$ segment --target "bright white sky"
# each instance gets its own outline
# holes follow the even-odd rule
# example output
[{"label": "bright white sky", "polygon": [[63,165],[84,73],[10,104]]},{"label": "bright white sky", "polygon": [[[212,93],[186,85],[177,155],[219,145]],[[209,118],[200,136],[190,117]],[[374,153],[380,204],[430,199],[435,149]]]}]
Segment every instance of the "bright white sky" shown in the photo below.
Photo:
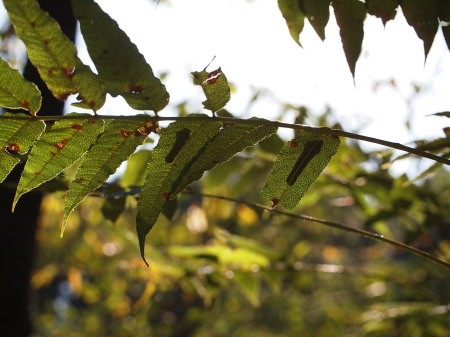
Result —
[{"label": "bright white sky", "polygon": [[[210,70],[220,66],[237,89],[226,109],[243,116],[255,115],[271,119],[277,116],[280,108],[279,102],[305,106],[318,113],[323,111],[326,105],[331,106],[346,130],[406,144],[415,139],[444,135],[441,127],[450,126],[450,120],[442,117],[425,117],[431,113],[450,110],[449,92],[450,84],[450,54],[440,31],[425,64],[422,43],[400,13],[384,29],[380,19],[367,17],[363,51],[356,68],[356,78],[354,82],[346,62],[334,17],[330,18],[326,39],[323,43],[307,23],[301,36],[302,50],[291,38],[275,0],[170,0],[168,4],[161,2],[158,6],[147,0],[101,0],[96,0],[119,24],[144,55],[156,74],[169,73],[164,82],[171,96],[170,106],[160,114],[170,115],[170,108],[187,99],[193,99],[192,110],[196,111],[200,107],[203,96],[200,87],[193,86],[190,72],[201,70],[216,56]],[[108,104],[99,113],[127,114],[135,113],[119,98],[108,98]],[[267,88],[272,93],[249,111],[245,111],[247,103],[253,92],[252,88]],[[372,90],[377,81],[387,83],[393,78],[398,86],[381,85],[377,91]],[[409,116],[413,116],[411,133],[407,132],[403,125]],[[414,97],[412,82],[423,87],[422,93]],[[88,63],[87,52],[80,49],[80,57]],[[293,122],[293,114],[288,114],[283,120]]]},{"label": "bright white sky", "polygon": [[[170,4],[161,3],[157,6],[148,0],[131,0],[125,6],[122,0],[96,0],[105,10],[114,18],[146,57],[156,73],[169,72],[168,78],[164,81],[171,96],[171,106],[187,98],[195,98],[196,107],[201,106],[202,96],[201,89],[192,85],[190,72],[201,70],[216,56],[210,70],[220,66],[237,90],[227,107],[231,112],[248,114],[245,109],[252,88],[268,88],[273,95],[254,108],[250,114],[272,119],[280,111],[276,101],[306,106],[317,112],[322,112],[327,103],[331,106],[339,117],[340,121],[349,132],[359,128],[363,134],[405,143],[417,138],[441,135],[443,126],[449,126],[448,119],[436,117],[424,117],[432,113],[450,110],[450,103],[447,96],[450,86],[450,56],[441,32],[437,37],[425,65],[422,44],[400,12],[394,22],[389,22],[384,29],[380,19],[370,18],[365,21],[367,27],[362,56],[357,64],[355,85],[346,62],[334,17],[330,19],[324,44],[307,23],[301,36],[302,50],[290,37],[285,22],[278,9],[276,0],[189,0],[169,0]],[[387,82],[393,78],[397,82],[397,89],[385,84],[374,92],[373,87],[376,81]],[[404,128],[404,123],[410,114],[414,117],[411,135]],[[423,86],[423,93],[413,98],[413,83]],[[117,113],[117,106],[123,107],[116,102],[111,108]],[[293,122],[293,115],[287,115],[285,120]]]}]

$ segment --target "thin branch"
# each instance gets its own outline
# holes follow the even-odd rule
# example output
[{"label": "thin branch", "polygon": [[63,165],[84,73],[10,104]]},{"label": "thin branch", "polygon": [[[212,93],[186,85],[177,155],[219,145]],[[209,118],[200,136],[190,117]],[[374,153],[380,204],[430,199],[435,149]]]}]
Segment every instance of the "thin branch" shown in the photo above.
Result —
[{"label": "thin branch", "polygon": [[253,208],[260,209],[274,213],[279,214],[293,218],[304,220],[321,224],[326,226],[340,229],[345,231],[354,233],[379,241],[383,242],[409,252],[414,254],[427,260],[440,265],[450,270],[450,263],[444,261],[432,255],[400,242],[386,238],[384,236],[374,233],[333,222],[305,215],[291,213],[279,210],[263,205],[242,200],[239,200],[227,197],[207,194],[199,194],[191,192],[182,192],[185,194],[198,195],[204,197],[218,199],[243,204]]},{"label": "thin branch", "polygon": [[[372,143],[381,145],[433,160],[450,166],[450,160],[430,153],[425,151],[406,146],[401,144],[380,139],[361,135],[337,129],[333,129],[325,127],[317,127],[299,124],[292,124],[275,121],[252,119],[244,119],[225,117],[209,117],[205,116],[183,117],[165,117],[144,115],[130,116],[97,115],[88,118],[96,121],[96,119],[105,120],[117,119],[128,120],[142,120],[158,122],[159,121],[182,121],[186,122],[213,121],[235,124],[258,125],[275,127],[280,128],[287,128],[297,130],[303,130],[323,134],[333,135]],[[52,121],[64,119],[80,119],[80,116],[38,116],[34,117],[14,116],[0,116],[0,119],[19,120],[35,120]]]},{"label": "thin branch", "polygon": [[[346,226],[341,224],[313,217],[307,215],[295,214],[283,211],[259,204],[223,196],[199,193],[195,193],[191,191],[185,191],[181,194],[195,195],[203,197],[223,200],[246,205],[255,209],[260,209],[274,213],[279,214],[293,218],[304,220],[321,224],[329,227],[336,228],[349,232],[364,236],[375,240],[380,241],[409,252],[444,267],[450,271],[450,263],[442,260],[428,253],[424,252],[406,244],[390,239],[378,234],[355,228]],[[93,192],[90,196],[108,198],[121,198],[130,195],[139,195],[141,188],[134,188],[134,190],[108,194],[110,193]]]}]

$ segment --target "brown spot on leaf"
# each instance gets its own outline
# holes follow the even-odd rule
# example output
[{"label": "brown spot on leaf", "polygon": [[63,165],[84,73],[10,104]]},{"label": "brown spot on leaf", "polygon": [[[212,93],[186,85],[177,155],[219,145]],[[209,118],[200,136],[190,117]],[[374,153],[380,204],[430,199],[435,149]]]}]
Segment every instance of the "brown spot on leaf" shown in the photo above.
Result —
[{"label": "brown spot on leaf", "polygon": [[36,26],[36,22],[32,21],[31,20],[30,25],[34,28]]},{"label": "brown spot on leaf", "polygon": [[57,99],[61,100],[62,101],[66,101],[68,97],[73,93],[69,92],[66,92],[68,93],[62,93],[64,94],[57,95]]},{"label": "brown spot on leaf", "polygon": [[28,105],[30,105],[28,101],[25,100],[21,102],[23,106],[28,107],[30,106]]},{"label": "brown spot on leaf", "polygon": [[88,124],[94,124],[97,122],[94,120],[88,120]]},{"label": "brown spot on leaf", "polygon": [[14,151],[18,152],[20,149],[18,144],[16,143],[10,143],[9,145],[8,143],[7,149],[10,151]]},{"label": "brown spot on leaf", "polygon": [[57,143],[52,144],[57,148],[58,151],[62,149],[64,146],[64,145]]},{"label": "brown spot on leaf", "polygon": [[85,180],[85,178],[81,178],[77,180],[76,183],[78,184],[82,184]]},{"label": "brown spot on leaf", "polygon": [[169,200],[170,196],[170,192],[166,192],[162,194],[163,198],[167,200]]},{"label": "brown spot on leaf", "polygon": [[75,73],[75,68],[63,68],[63,71],[67,78],[72,79],[74,77]]},{"label": "brown spot on leaf", "polygon": [[143,87],[139,85],[137,85],[133,83],[128,86],[128,92],[135,93],[141,93],[143,91]]},{"label": "brown spot on leaf", "polygon": [[56,153],[52,151],[50,151],[51,155],[54,156],[56,155]]},{"label": "brown spot on leaf", "polygon": [[41,173],[39,171],[35,171],[34,174],[35,175],[39,175]]},{"label": "brown spot on leaf", "polygon": [[272,204],[271,207],[273,208],[277,206],[279,204],[280,200],[281,199],[275,198],[273,199],[271,199]]},{"label": "brown spot on leaf", "polygon": [[132,133],[131,131],[125,130],[120,130],[120,134],[124,137],[129,137]]},{"label": "brown spot on leaf", "polygon": [[298,142],[293,141],[289,141],[288,143],[290,147],[297,147],[298,146]]},{"label": "brown spot on leaf", "polygon": [[91,108],[94,108],[96,104],[94,101],[91,101],[88,103]]},{"label": "brown spot on leaf", "polygon": [[64,145],[66,145],[69,141],[71,139],[67,138],[65,138],[61,140],[61,143]]},{"label": "brown spot on leaf", "polygon": [[136,129],[134,135],[137,137],[143,135],[141,136],[146,136],[150,134],[152,132],[156,132],[159,126],[157,122],[152,122],[148,121],[144,123],[144,125]]},{"label": "brown spot on leaf", "polygon": [[48,46],[48,45],[50,42],[50,40],[45,40],[43,41],[44,45]]},{"label": "brown spot on leaf", "polygon": [[335,139],[339,139],[339,136],[335,134],[332,134],[331,137]]},{"label": "brown spot on leaf", "polygon": [[76,132],[77,130],[77,132],[81,130],[82,132],[81,127],[82,129],[82,125],[78,124],[74,124],[71,126]]},{"label": "brown spot on leaf", "polygon": [[220,68],[216,70],[210,73],[209,73],[208,77],[205,82],[206,83],[211,85],[215,83],[216,83],[219,78],[223,73],[222,74],[221,68]]}]

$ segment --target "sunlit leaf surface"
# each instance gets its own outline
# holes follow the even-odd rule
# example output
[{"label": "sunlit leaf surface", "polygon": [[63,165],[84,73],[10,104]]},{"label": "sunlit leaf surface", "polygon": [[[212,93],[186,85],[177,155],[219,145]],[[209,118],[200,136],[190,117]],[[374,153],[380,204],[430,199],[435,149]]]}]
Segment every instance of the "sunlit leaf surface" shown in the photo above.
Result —
[{"label": "sunlit leaf surface", "polygon": [[172,123],[169,126],[162,134],[157,146],[153,151],[147,170],[146,179],[139,200],[137,216],[137,229],[141,253],[145,261],[144,252],[145,237],[153,226],[168,200],[174,198],[176,194],[174,193],[182,180],[184,175],[205,151],[210,141],[215,138],[220,131],[221,123],[215,122],[211,119],[203,122],[188,122],[180,121]]},{"label": "sunlit leaf surface", "polygon": [[262,192],[262,195],[272,201],[273,206],[280,204],[289,209],[293,209],[298,203],[329,162],[339,147],[339,138],[336,136],[324,135],[320,136],[312,132],[302,132],[299,136],[294,139],[284,146],[275,163],[272,171]]},{"label": "sunlit leaf surface", "polygon": [[6,61],[0,58],[0,106],[2,107],[14,109],[24,109],[29,111],[34,115],[39,111],[41,104],[41,95],[39,90],[36,85],[24,79],[18,70],[11,69]]},{"label": "sunlit leaf surface", "polygon": [[109,176],[115,172],[122,162],[128,158],[136,149],[137,146],[143,143],[148,135],[156,129],[157,125],[149,121],[136,121],[114,120],[105,125],[105,131],[101,134],[96,142],[91,148],[84,158],[75,178],[69,186],[69,190],[66,196],[63,225],[61,235],[63,232],[68,218],[73,209],[90,193],[92,192],[108,179]]},{"label": "sunlit leaf surface", "polygon": [[72,94],[78,94],[78,101],[77,106],[90,109],[97,110],[104,105],[106,94],[103,89],[103,84],[88,66],[84,65],[76,55],[76,48],[67,36],[63,34],[57,22],[49,16],[47,12],[43,11],[35,0],[4,0],[4,5],[17,34],[26,46],[29,59],[38,70],[40,75],[56,98],[64,100]]},{"label": "sunlit leaf surface", "polygon": [[[25,193],[37,187],[43,183],[53,178],[83,156],[89,148],[97,139],[98,134],[103,131],[104,123],[102,120],[96,120],[86,119],[89,115],[79,113],[80,119],[67,119],[56,122],[39,140],[32,149],[18,185],[13,205],[13,209],[19,198]],[[77,116],[77,114],[69,114],[72,116]]]},{"label": "sunlit leaf surface", "polygon": [[[15,157],[14,153],[26,154],[30,148],[42,134],[45,128],[44,122],[40,121],[16,120],[2,120],[0,116],[0,144],[1,148],[0,153],[0,182],[2,182],[19,161],[19,159]],[[30,117],[26,115],[14,113],[7,113],[3,116],[17,116]]]},{"label": "sunlit leaf surface", "polygon": [[114,96],[122,95],[130,106],[134,109],[159,111],[167,105],[169,99],[169,95],[160,80],[154,76],[152,69],[143,56],[129,38],[119,27],[115,21],[107,14],[92,0],[77,0],[72,2],[75,14],[80,22],[80,27],[87,45],[89,53],[101,77],[107,85],[107,92]]}]

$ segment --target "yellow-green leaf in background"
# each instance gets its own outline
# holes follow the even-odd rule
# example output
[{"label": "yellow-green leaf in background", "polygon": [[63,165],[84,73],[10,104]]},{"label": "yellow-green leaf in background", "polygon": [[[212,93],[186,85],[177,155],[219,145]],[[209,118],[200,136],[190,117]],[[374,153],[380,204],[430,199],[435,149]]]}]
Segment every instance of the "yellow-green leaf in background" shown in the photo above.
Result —
[{"label": "yellow-green leaf in background", "polygon": [[203,102],[204,108],[209,110],[213,112],[213,114],[222,109],[223,109],[230,99],[230,89],[228,81],[225,75],[220,68],[219,68],[211,72],[207,72],[206,69],[199,72],[192,72],[193,77],[193,81],[195,85],[200,85],[205,93],[207,100]]},{"label": "yellow-green leaf in background", "polygon": [[339,146],[339,137],[332,135],[319,135],[314,132],[304,131],[301,134],[284,146],[275,163],[271,173],[262,192],[262,195],[272,201],[273,206],[280,204],[289,209],[293,209],[298,203],[321,173],[336,152]]},{"label": "yellow-green leaf in background", "polygon": [[[162,133],[158,143],[152,153],[151,159],[148,165],[146,178],[141,193],[138,205],[136,224],[142,258],[145,260],[144,254],[145,238],[155,223],[168,200],[172,199],[176,196],[175,192],[182,180],[183,176],[196,161],[201,157],[210,141],[219,133],[222,123],[216,122],[211,117],[211,120],[195,122],[183,121],[178,121],[170,124],[166,130]],[[206,117],[206,115],[193,115]]]},{"label": "yellow-green leaf in background", "polygon": [[103,120],[97,120],[89,119],[90,115],[86,114],[77,114],[73,113],[68,116],[79,116],[81,119],[65,119],[55,122],[51,129],[45,133],[33,147],[31,151],[20,180],[17,189],[13,204],[13,210],[20,196],[21,196],[45,182],[53,178],[65,169],[69,167],[76,161],[81,158],[95,141],[104,128],[104,124]]},{"label": "yellow-green leaf in background", "polygon": [[329,18],[329,8],[330,0],[300,0],[300,6],[305,15],[319,37],[323,40],[325,39],[325,28],[328,22]]},{"label": "yellow-green leaf in background", "polygon": [[169,95],[164,86],[158,78],[154,76],[152,69],[143,56],[129,38],[119,27],[117,23],[92,0],[74,0],[72,4],[75,14],[80,23],[80,27],[90,55],[102,79],[107,86],[107,91],[113,96],[121,95],[133,109],[142,110],[151,110],[157,112],[163,109],[168,104]]},{"label": "yellow-green leaf in background", "polygon": [[144,183],[148,163],[151,157],[152,151],[148,150],[140,150],[135,153],[127,160],[127,164],[126,169],[124,173],[120,179],[120,185],[123,187],[133,187],[142,186]]},{"label": "yellow-green leaf in background", "polygon": [[301,8],[298,0],[278,0],[278,5],[281,12],[285,20],[289,30],[291,36],[298,45],[301,46],[299,38],[300,33],[303,31],[305,14],[303,12]]},{"label": "yellow-green leaf in background", "polygon": [[424,46],[425,58],[428,54],[439,26],[438,15],[438,4],[437,0],[404,0],[400,2],[402,10],[409,25],[411,25],[414,29],[419,38],[423,41]]},{"label": "yellow-green leaf in background", "polygon": [[20,160],[14,156],[14,153],[24,154],[28,152],[31,146],[38,140],[45,128],[44,122],[40,121],[32,121],[29,115],[14,113],[7,113],[2,116],[21,116],[27,118],[20,120],[12,120],[14,119],[2,120],[0,115],[0,144],[1,148],[0,153],[0,181],[1,183]]},{"label": "yellow-green leaf in background", "polygon": [[24,79],[18,70],[10,68],[7,62],[0,58],[0,106],[3,107],[13,109],[24,109],[30,111],[31,114],[36,115],[40,108],[42,98],[39,90],[35,84]]},{"label": "yellow-green leaf in background", "polygon": [[25,43],[29,59],[38,70],[41,77],[57,99],[64,100],[72,94],[78,94],[78,101],[77,106],[90,109],[95,111],[104,105],[106,95],[103,84],[88,66],[84,65],[77,56],[76,48],[67,36],[63,34],[58,23],[40,8],[36,0],[3,0],[4,5],[19,38]]},{"label": "yellow-green leaf in background", "polygon": [[61,234],[62,235],[69,216],[73,210],[85,197],[96,189],[114,173],[123,161],[127,159],[136,149],[137,146],[142,144],[150,133],[156,130],[157,125],[150,121],[122,120],[118,119],[110,122],[105,125],[105,131],[99,136],[97,141],[91,148],[84,158],[78,170],[75,178],[71,183],[65,199],[64,216]]},{"label": "yellow-green leaf in background", "polygon": [[363,25],[366,15],[366,8],[364,3],[358,0],[334,0],[332,3],[337,23],[340,29],[340,35],[345,55],[353,77],[354,77],[356,64],[357,61],[361,52],[362,43],[364,35]]}]

